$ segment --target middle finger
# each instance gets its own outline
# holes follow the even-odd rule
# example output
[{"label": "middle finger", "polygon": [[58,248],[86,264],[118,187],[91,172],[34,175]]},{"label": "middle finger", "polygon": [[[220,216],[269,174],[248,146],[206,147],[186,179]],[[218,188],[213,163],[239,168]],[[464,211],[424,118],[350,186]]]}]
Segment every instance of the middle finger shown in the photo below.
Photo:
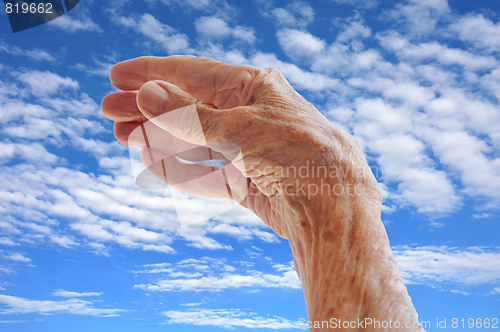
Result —
[{"label": "middle finger", "polygon": [[115,92],[108,95],[102,100],[101,107],[103,113],[108,119],[119,122],[126,122],[137,121],[144,122],[148,119],[142,114],[137,106],[136,98],[137,96],[137,91],[123,91],[121,92]]}]

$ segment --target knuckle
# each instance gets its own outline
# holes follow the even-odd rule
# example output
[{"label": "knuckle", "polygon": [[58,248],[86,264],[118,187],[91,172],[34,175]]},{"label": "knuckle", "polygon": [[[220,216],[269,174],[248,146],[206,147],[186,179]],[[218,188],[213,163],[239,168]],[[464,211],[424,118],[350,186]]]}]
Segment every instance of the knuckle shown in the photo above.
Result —
[{"label": "knuckle", "polygon": [[238,65],[238,69],[242,71],[245,71],[252,75],[257,75],[260,73],[261,69],[255,67],[250,65]]},{"label": "knuckle", "polygon": [[279,70],[275,68],[267,67],[262,69],[262,73],[266,74],[266,76],[283,76],[280,70]]},{"label": "knuckle", "polygon": [[215,141],[224,140],[226,135],[225,130],[226,125],[223,122],[224,118],[219,110],[213,108],[208,105],[204,104],[199,100],[196,105],[201,126],[206,137],[207,141]]}]

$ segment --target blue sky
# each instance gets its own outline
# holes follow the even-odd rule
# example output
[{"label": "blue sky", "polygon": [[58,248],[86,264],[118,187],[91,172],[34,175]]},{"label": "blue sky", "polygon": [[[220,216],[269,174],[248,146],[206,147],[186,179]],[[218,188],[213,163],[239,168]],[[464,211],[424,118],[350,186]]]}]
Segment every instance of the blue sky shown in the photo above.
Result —
[{"label": "blue sky", "polygon": [[[113,140],[112,123],[100,114],[100,100],[114,90],[106,76],[112,63],[143,55],[196,54],[227,62],[279,68],[294,87],[332,122],[354,135],[360,142],[384,192],[383,219],[401,272],[419,314],[435,330],[437,320],[457,318],[500,318],[500,249],[499,245],[500,169],[500,3],[494,1],[436,0],[417,1],[337,0],[312,2],[197,0],[127,0],[102,2],[83,0],[68,14],[37,27],[13,35],[5,12],[0,15],[0,330],[7,331],[78,331],[139,330],[161,331],[276,330],[297,330],[297,319],[307,317],[301,287],[294,270],[288,242],[277,236],[252,214],[239,207],[189,227],[171,228],[164,226],[177,217],[169,192],[141,189],[135,185],[128,149]],[[193,199],[193,214],[211,211],[217,203]]]}]

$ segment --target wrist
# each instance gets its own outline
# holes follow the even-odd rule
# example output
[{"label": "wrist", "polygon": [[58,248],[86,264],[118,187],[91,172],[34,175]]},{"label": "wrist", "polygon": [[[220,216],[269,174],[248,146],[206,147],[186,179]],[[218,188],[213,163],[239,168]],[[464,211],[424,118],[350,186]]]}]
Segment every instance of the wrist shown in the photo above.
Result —
[{"label": "wrist", "polygon": [[353,321],[369,318],[386,321],[416,321],[417,317],[392,254],[387,236],[380,218],[380,204],[371,199],[359,198],[344,201],[341,209],[338,201],[333,213],[329,214],[328,219],[319,217],[315,220],[310,220],[297,222],[298,227],[291,232],[289,240],[297,272],[302,283],[309,317],[308,321],[328,321],[332,318]]}]

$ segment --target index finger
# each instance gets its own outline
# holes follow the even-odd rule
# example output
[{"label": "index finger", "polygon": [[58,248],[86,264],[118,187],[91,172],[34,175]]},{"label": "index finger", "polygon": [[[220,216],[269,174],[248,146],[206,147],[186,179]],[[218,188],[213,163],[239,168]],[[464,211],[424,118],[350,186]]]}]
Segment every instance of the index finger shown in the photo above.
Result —
[{"label": "index finger", "polygon": [[122,90],[139,90],[144,83],[153,80],[162,80],[173,84],[205,103],[212,104],[220,108],[229,108],[247,105],[252,102],[253,94],[256,88],[252,88],[254,80],[260,69],[246,65],[230,65],[213,59],[184,55],[175,55],[166,57],[160,57],[146,56],[124,61],[113,66],[110,71],[110,80],[114,86]]}]

